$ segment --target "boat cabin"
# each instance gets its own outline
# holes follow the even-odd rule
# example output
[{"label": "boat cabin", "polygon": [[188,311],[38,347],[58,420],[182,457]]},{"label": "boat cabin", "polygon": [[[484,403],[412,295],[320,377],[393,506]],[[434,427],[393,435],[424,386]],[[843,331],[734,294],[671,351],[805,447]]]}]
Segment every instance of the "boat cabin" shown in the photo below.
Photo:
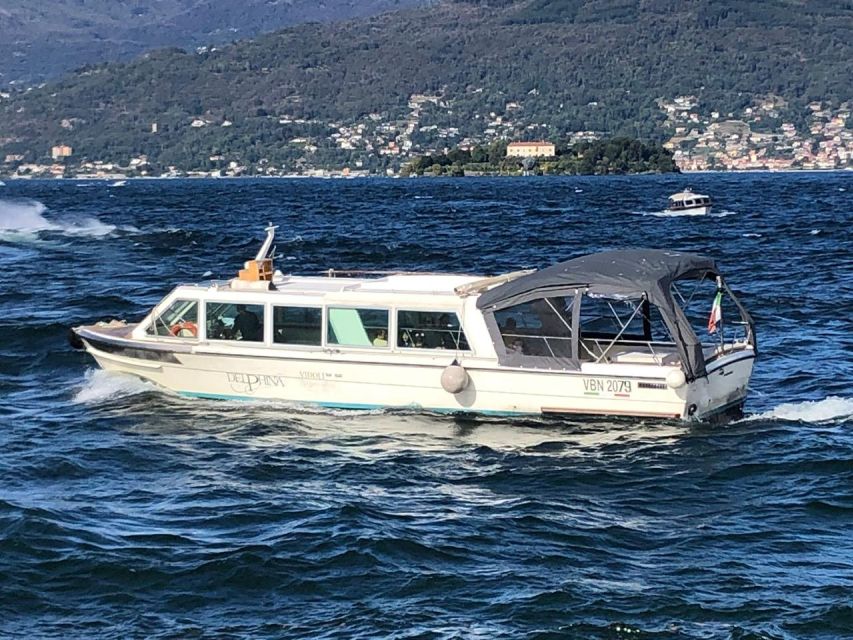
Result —
[{"label": "boat cabin", "polygon": [[[755,345],[752,320],[720,276],[713,261],[699,256],[666,251],[640,250],[607,252],[578,258],[538,271],[519,272],[493,278],[464,275],[391,273],[373,277],[343,277],[332,271],[324,277],[286,276],[277,271],[266,291],[240,287],[239,280],[178,287],[133,331],[136,338],[261,349],[410,355],[452,353],[454,358],[485,359],[500,367],[576,371],[614,364],[681,366],[688,381],[705,375],[705,365],[727,349]],[[703,343],[697,335],[706,333],[707,310],[718,292],[726,301],[728,318],[738,318]],[[723,336],[738,328],[739,335]]]},{"label": "boat cabin", "polygon": [[679,211],[698,208],[711,207],[712,201],[710,196],[694,193],[688,189],[686,190],[669,196],[669,210],[674,211]]},{"label": "boat cabin", "polygon": [[477,276],[392,274],[381,277],[341,277],[336,273],[326,277],[286,276],[277,271],[270,289],[264,292],[232,286],[235,281],[213,282],[207,286],[193,285],[178,287],[133,331],[139,337],[273,348],[313,350],[319,349],[387,351],[441,350],[471,352],[462,319],[464,303],[453,291],[456,286],[477,280]]}]

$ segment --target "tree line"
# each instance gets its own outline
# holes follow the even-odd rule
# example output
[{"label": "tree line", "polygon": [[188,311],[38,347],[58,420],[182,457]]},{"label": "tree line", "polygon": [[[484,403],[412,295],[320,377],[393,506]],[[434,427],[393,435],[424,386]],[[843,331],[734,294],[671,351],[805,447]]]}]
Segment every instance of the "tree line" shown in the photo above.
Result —
[{"label": "tree line", "polygon": [[499,142],[486,146],[474,146],[466,149],[456,148],[441,154],[427,154],[416,158],[403,167],[403,175],[463,176],[468,175],[511,175],[525,173],[541,175],[595,175],[678,172],[672,153],[657,143],[622,137],[618,137],[605,140],[570,142],[562,141],[556,145],[556,155],[552,157],[534,158],[506,157],[507,142]]}]

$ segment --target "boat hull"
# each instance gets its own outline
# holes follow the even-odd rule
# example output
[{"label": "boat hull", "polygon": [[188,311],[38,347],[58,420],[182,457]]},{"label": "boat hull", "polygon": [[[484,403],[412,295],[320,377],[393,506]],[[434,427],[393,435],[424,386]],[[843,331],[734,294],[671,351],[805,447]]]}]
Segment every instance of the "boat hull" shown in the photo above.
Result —
[{"label": "boat hull", "polygon": [[[473,358],[461,361],[468,374],[468,385],[456,395],[443,390],[440,376],[453,358],[452,354],[442,353],[411,357],[405,362],[389,362],[371,354],[343,353],[332,350],[273,352],[268,349],[244,347],[238,350],[209,345],[150,344],[77,330],[87,350],[105,370],[132,374],[184,396],[220,399],[280,401],[340,408],[363,409],[405,408],[438,412],[513,415],[548,414],[608,415],[702,420],[729,410],[737,410],[743,403],[754,357],[751,351],[728,355],[709,366],[709,375],[672,390],[664,378],[673,367],[592,365],[579,371],[502,368],[492,361]],[[602,367],[613,369],[604,374]]]},{"label": "boat hull", "polygon": [[711,210],[711,206],[701,206],[697,207],[681,208],[673,209],[671,208],[666,210],[668,214],[675,215],[708,215]]}]

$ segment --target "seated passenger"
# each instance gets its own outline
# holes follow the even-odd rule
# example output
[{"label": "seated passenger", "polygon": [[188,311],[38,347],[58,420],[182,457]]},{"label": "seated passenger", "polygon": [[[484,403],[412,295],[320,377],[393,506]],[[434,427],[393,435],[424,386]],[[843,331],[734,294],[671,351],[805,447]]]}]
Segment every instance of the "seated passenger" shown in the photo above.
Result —
[{"label": "seated passenger", "polygon": [[506,319],[506,320],[503,326],[500,330],[505,346],[510,347],[514,340],[518,338],[516,334],[517,328],[516,322],[514,318],[510,317]]},{"label": "seated passenger", "polygon": [[262,339],[261,332],[261,324],[255,313],[247,310],[245,305],[237,305],[238,314],[235,318],[233,326],[233,337],[235,338],[239,335],[240,339],[247,341],[259,341]]},{"label": "seated passenger", "polygon": [[519,337],[514,337],[507,346],[507,351],[511,353],[517,353],[524,354],[524,344],[523,340]]},{"label": "seated passenger", "polygon": [[377,333],[376,337],[373,340],[373,345],[383,347],[388,345],[387,337],[387,333],[385,329],[380,329]]},{"label": "seated passenger", "polygon": [[228,329],[221,318],[217,317],[210,322],[208,330],[208,339],[229,339],[230,337]]}]

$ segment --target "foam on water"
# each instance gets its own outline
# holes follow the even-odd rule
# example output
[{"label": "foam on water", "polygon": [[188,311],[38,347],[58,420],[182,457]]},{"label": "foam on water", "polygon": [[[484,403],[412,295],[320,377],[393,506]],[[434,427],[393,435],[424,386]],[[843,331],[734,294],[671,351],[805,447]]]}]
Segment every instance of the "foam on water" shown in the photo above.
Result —
[{"label": "foam on water", "polygon": [[687,211],[671,211],[667,210],[657,211],[642,211],[638,210],[629,212],[634,215],[663,218],[723,218],[735,215],[738,213],[730,210],[715,211],[707,214],[700,214]]},{"label": "foam on water", "polygon": [[679,218],[692,217],[699,218],[708,217],[708,214],[700,214],[688,212],[676,212],[664,210],[660,211],[631,211],[631,215],[636,215],[649,217],[668,218]]},{"label": "foam on water", "polygon": [[[36,236],[41,232],[56,232],[71,236],[85,236],[100,237],[108,235],[120,228],[115,225],[104,223],[94,217],[88,216],[82,216],[70,217],[63,221],[51,220],[44,215],[48,209],[42,202],[31,200],[22,200],[18,201],[0,200],[0,237],[9,240],[24,240]],[[121,228],[126,231],[139,232],[137,228],[130,226]]]},{"label": "foam on water", "polygon": [[74,395],[73,402],[80,404],[98,404],[120,398],[132,396],[151,391],[155,388],[152,384],[143,381],[135,376],[98,369],[91,369],[86,371],[83,382]]},{"label": "foam on water", "polygon": [[40,202],[28,200],[18,201],[0,200],[0,232],[7,231],[30,233],[46,230],[55,230],[60,227],[45,218],[42,214],[47,210],[46,206]]},{"label": "foam on water", "polygon": [[853,398],[848,398],[837,396],[829,396],[821,400],[786,403],[781,404],[769,411],[750,417],[754,420],[767,419],[776,419],[809,422],[821,422],[846,419],[853,417]]}]

